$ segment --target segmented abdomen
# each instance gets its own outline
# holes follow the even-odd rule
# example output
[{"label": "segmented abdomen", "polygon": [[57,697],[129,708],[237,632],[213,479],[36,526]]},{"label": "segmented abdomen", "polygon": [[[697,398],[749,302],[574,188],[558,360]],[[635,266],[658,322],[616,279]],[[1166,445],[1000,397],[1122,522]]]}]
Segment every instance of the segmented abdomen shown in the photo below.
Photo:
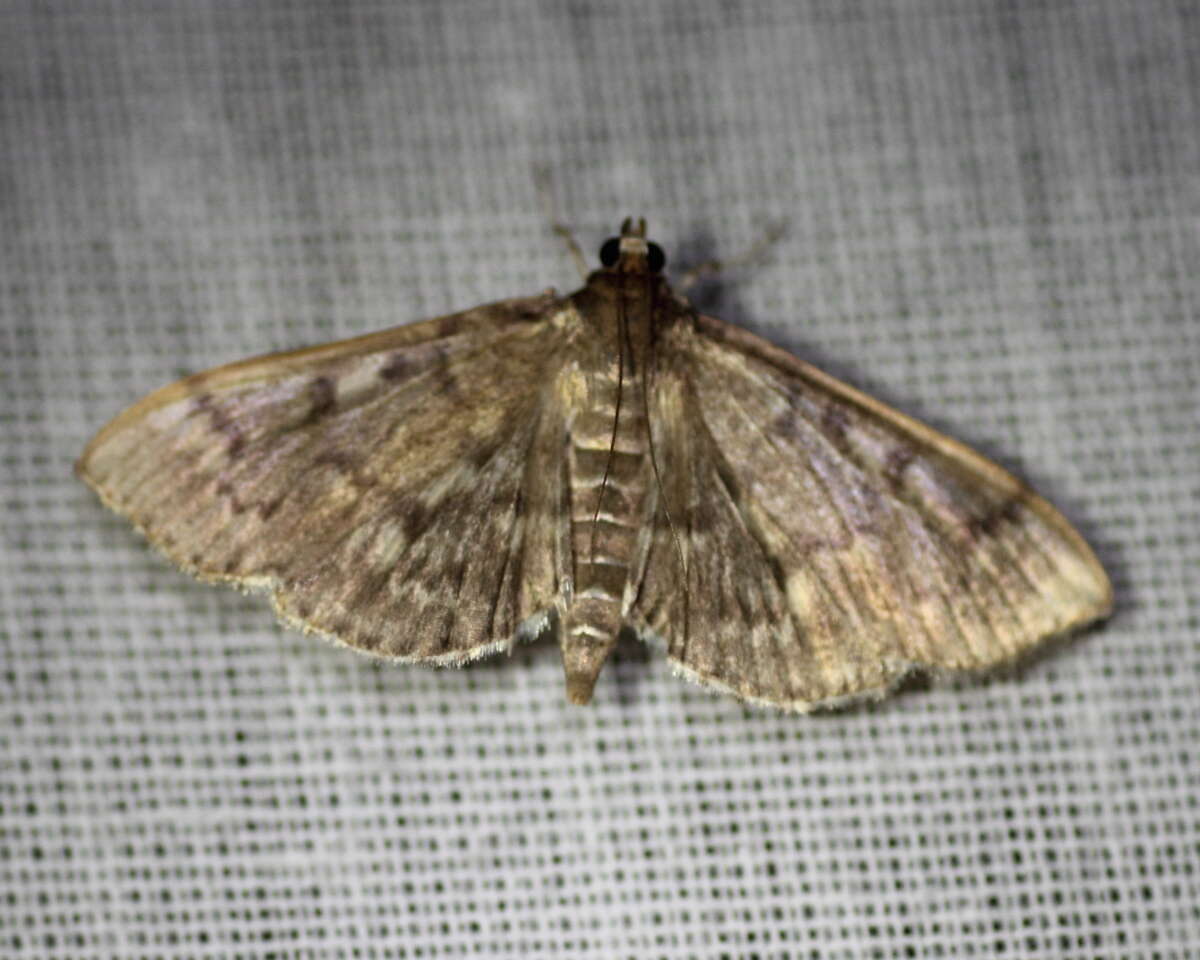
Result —
[{"label": "segmented abdomen", "polygon": [[575,579],[573,600],[564,624],[570,641],[585,645],[611,645],[622,622],[622,604],[644,516],[647,487],[647,428],[640,386],[627,377],[620,389],[620,410],[617,418],[618,379],[615,372],[594,387],[594,403],[573,423],[570,464],[571,516]]}]

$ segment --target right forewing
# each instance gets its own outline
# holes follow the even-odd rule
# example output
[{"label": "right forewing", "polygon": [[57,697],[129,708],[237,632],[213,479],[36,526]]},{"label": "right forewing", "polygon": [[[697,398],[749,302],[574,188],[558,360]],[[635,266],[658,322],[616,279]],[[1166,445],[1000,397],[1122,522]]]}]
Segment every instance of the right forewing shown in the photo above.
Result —
[{"label": "right forewing", "polygon": [[661,453],[664,501],[635,612],[649,631],[665,639],[669,658],[687,675],[745,698],[798,710],[885,690],[914,665],[942,671],[977,670],[1012,660],[1041,640],[1107,614],[1112,601],[1108,580],[1086,544],[1057,511],[1016,479],[980,455],[851,389],[742,330],[702,317],[668,332],[663,348],[668,358],[656,390],[655,445]]}]

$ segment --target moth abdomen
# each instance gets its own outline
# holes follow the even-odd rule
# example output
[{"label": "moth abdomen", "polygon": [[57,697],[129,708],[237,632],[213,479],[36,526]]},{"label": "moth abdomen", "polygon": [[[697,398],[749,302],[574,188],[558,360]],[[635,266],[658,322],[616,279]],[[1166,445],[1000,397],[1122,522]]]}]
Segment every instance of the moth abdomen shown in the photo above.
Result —
[{"label": "moth abdomen", "polygon": [[579,413],[572,424],[569,463],[571,545],[574,564],[574,597],[565,612],[561,641],[569,698],[582,704],[590,699],[592,687],[626,617],[625,600],[643,527],[649,482],[648,429],[639,381],[625,378],[629,367],[618,359],[591,380],[590,405]]}]

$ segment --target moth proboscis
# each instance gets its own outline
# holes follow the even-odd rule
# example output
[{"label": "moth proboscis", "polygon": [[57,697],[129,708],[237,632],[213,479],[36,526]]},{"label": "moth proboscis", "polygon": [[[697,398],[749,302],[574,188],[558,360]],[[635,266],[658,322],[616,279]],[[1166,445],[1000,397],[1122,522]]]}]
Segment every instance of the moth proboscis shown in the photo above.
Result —
[{"label": "moth proboscis", "polygon": [[752,702],[800,712],[885,692],[910,670],[977,671],[1012,661],[1042,641],[1107,615],[1113,600],[1108,577],[1083,539],[1047,501],[985,457],[821,372],[745,330],[699,314],[663,277],[663,251],[645,238],[645,221],[626,220],[579,291],[513,299],[328,345],[252,359],[191,376],[147,396],[100,430],[77,463],[78,474],[176,564],[199,578],[269,592],[281,621],[379,657],[453,666],[500,651],[549,624],[559,636],[569,700],[588,703],[601,668],[623,627],[660,642],[678,673]]}]

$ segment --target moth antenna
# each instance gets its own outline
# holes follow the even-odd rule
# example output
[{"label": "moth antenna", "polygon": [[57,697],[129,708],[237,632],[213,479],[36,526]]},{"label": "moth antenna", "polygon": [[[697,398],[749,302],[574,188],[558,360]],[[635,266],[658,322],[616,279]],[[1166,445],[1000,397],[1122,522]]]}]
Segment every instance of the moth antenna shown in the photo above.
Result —
[{"label": "moth antenna", "polygon": [[539,166],[534,169],[534,180],[535,188],[542,202],[546,216],[550,223],[552,232],[561,239],[567,248],[568,253],[583,279],[586,279],[589,273],[589,264],[571,230],[563,221],[553,192],[549,168]]},{"label": "moth antenna", "polygon": [[769,225],[757,242],[749,249],[728,259],[711,259],[698,264],[689,269],[676,281],[675,286],[679,292],[685,293],[691,288],[704,276],[752,264],[761,259],[764,253],[782,238],[786,230],[786,221],[781,220]]}]

